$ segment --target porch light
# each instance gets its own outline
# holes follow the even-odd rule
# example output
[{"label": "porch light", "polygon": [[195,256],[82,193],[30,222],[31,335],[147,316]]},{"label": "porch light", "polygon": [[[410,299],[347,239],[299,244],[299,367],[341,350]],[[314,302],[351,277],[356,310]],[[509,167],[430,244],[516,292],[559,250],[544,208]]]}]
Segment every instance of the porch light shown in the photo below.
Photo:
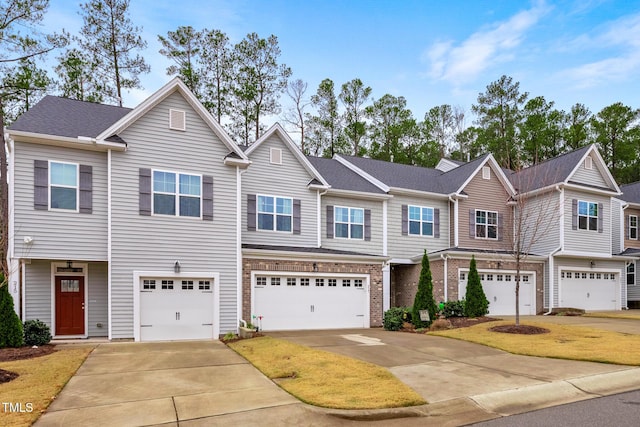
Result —
[{"label": "porch light", "polygon": [[180,273],[181,265],[179,261],[177,260],[174,265],[174,272],[176,273]]},{"label": "porch light", "polygon": [[314,262],[313,265],[313,270],[314,272],[318,272],[318,267],[317,263]]},{"label": "porch light", "polygon": [[590,262],[590,267],[593,268],[595,267],[595,263],[592,259]]}]

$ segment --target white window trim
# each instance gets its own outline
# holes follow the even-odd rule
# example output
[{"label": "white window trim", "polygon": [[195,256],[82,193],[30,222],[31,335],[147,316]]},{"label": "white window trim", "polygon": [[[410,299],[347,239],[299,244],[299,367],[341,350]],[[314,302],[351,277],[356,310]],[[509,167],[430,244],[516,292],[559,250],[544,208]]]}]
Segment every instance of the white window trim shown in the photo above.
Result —
[{"label": "white window trim", "polygon": [[[265,194],[256,194],[256,231],[270,233],[280,233],[293,234],[293,198],[291,197],[278,196]],[[262,214],[270,214],[274,216],[273,226],[274,228],[270,230],[266,229],[259,228],[259,216],[261,213],[259,209],[260,204],[258,199],[261,197],[272,197],[274,200],[274,209],[273,213],[266,212],[262,212]],[[277,214],[276,211],[277,201],[278,197],[280,199],[287,199],[291,201],[291,215],[281,214]],[[291,216],[291,230],[289,231],[277,230],[277,215],[284,216]]]},{"label": "white window trim", "polygon": [[[494,211],[479,209],[475,209],[474,214],[475,215],[474,222],[474,231],[475,239],[490,240],[498,241],[499,237],[499,224],[498,226],[499,218],[499,211]],[[477,212],[484,212],[487,214],[486,217],[487,222],[484,224],[479,224],[485,226],[485,237],[479,236],[477,234],[477,226],[479,225],[477,222]],[[494,213],[496,216],[496,224],[494,225],[488,223],[489,213]],[[495,226],[496,230],[496,238],[490,237],[488,232],[489,226]]]},{"label": "white window trim", "polygon": [[[628,220],[628,232],[629,240],[638,240],[638,216],[636,215],[629,215]],[[631,224],[631,218],[635,218],[635,224],[637,225],[633,226]],[[635,237],[632,237],[631,232],[632,229],[635,230]]]},{"label": "white window trim", "polygon": [[[355,208],[344,206],[334,206],[334,239],[357,240],[364,240],[365,229],[364,212],[364,208]],[[348,210],[348,219],[346,223],[341,221],[337,220],[336,210],[340,208]],[[362,223],[351,223],[351,210],[358,210],[362,211]],[[355,238],[351,236],[351,225],[362,225],[362,238]],[[338,224],[347,224],[348,230],[348,236],[346,237],[338,236],[336,232],[336,228]]]},{"label": "white window trim", "polygon": [[[79,182],[80,178],[79,163],[69,162],[64,161],[48,160],[48,205],[49,211],[68,212],[79,212]],[[51,181],[51,177],[52,169],[51,164],[54,163],[68,165],[74,165],[76,169],[76,186],[60,185],[53,185]],[[59,188],[75,188],[76,192],[76,208],[74,209],[52,208],[51,191],[52,186]]]},{"label": "white window trim", "polygon": [[[598,203],[584,200],[578,200],[577,205],[577,230],[594,231],[598,232],[598,214],[594,217],[589,214],[589,204],[594,204],[599,211]],[[582,216],[580,213],[580,203],[587,203],[587,214]],[[580,218],[581,216],[585,217],[586,216],[587,220],[587,228],[580,228]],[[589,227],[589,218],[596,218],[596,229],[590,229]]]},{"label": "white window trim", "polygon": [[[152,216],[165,217],[176,217],[189,219],[202,220],[202,209],[203,201],[202,174],[193,173],[160,169],[152,169],[151,174],[151,208]],[[180,197],[181,195],[179,185],[180,187],[180,175],[197,176],[200,180],[200,195],[198,196],[200,201],[200,216],[186,216],[180,215]],[[154,190],[154,176],[155,172],[172,173],[176,175],[175,189],[176,189],[175,193],[162,192]],[[175,208],[175,215],[163,214],[159,214],[155,213],[155,194],[172,195],[174,196]],[[196,198],[193,195],[182,195],[185,197],[189,197]]]},{"label": "white window trim", "polygon": [[625,283],[627,282],[626,278],[630,275],[628,272],[628,267],[629,265],[633,265],[633,275],[634,279],[632,285],[626,284],[626,286],[637,286],[637,263],[634,261],[630,261],[626,263],[625,270]]},{"label": "white window trim", "polygon": [[585,159],[584,167],[588,170],[592,170],[593,168],[593,159],[589,156],[588,155]]},{"label": "white window trim", "polygon": [[[82,272],[75,273],[71,272],[57,272],[57,267],[67,267],[67,262],[52,262],[51,266],[51,334],[53,339],[76,338],[88,338],[89,334],[88,328],[89,302],[89,294],[88,263],[81,263],[73,262],[72,265],[75,268],[82,268]],[[56,276],[82,276],[84,280],[84,329],[85,333],[82,335],[56,335],[56,295],[55,280]]]},{"label": "white window trim", "polygon": [[[433,238],[435,233],[435,208],[427,206],[411,205],[407,205],[407,235],[415,237],[428,237]],[[432,213],[433,221],[422,221],[422,209],[431,209]],[[410,220],[410,212],[412,207],[420,209],[420,220]],[[411,233],[411,222],[420,222],[420,234],[415,234]],[[422,234],[422,227],[423,223],[430,223],[432,226],[432,234]]]},{"label": "white window trim", "polygon": [[482,178],[486,180],[490,180],[491,176],[491,168],[488,166],[483,166],[482,169]]}]

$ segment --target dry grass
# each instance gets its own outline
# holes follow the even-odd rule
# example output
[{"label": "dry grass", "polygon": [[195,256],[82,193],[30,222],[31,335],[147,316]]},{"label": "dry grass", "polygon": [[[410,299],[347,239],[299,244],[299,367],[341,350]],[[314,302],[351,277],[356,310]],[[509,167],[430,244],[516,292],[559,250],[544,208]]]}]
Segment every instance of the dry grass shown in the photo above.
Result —
[{"label": "dry grass", "polygon": [[550,333],[535,335],[525,335],[502,333],[488,331],[492,327],[512,323],[507,321],[502,321],[445,331],[431,332],[430,334],[469,341],[504,350],[511,353],[533,356],[600,362],[627,365],[640,365],[640,335],[635,335],[606,331],[598,329],[576,326],[559,325],[548,323],[526,322],[530,325],[550,329]]},{"label": "dry grass", "polygon": [[51,402],[81,365],[94,347],[90,346],[75,347],[57,347],[58,351],[46,356],[29,359],[0,363],[0,368],[20,374],[18,378],[8,383],[0,384],[0,402],[21,403],[24,409],[29,402],[33,405],[33,412],[11,413],[5,412],[3,407],[0,407],[1,417],[1,426],[30,426],[47,408]]},{"label": "dry grass", "polygon": [[229,346],[244,357],[268,377],[275,380],[284,389],[302,401],[317,406],[342,409],[370,409],[412,406],[426,403],[416,392],[401,382],[387,370],[378,366],[332,353],[313,349],[283,340],[265,337],[234,342]]},{"label": "dry grass", "polygon": [[629,311],[605,312],[594,312],[586,313],[581,317],[609,318],[640,320],[640,310],[633,310]]}]

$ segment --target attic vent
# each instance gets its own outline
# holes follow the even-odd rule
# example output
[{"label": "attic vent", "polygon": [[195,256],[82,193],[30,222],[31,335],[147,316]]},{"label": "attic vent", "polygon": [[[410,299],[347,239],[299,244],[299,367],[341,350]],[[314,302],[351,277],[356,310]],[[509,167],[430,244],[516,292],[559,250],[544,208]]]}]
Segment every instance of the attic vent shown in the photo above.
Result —
[{"label": "attic vent", "polygon": [[185,111],[170,109],[169,112],[169,128],[173,130],[177,130],[186,131],[186,115]]},{"label": "attic vent", "polygon": [[282,164],[282,150],[278,148],[271,148],[270,151],[270,163],[273,164]]},{"label": "attic vent", "polygon": [[484,166],[482,169],[482,178],[486,180],[489,180],[490,178],[490,167],[488,166]]},{"label": "attic vent", "polygon": [[585,163],[584,165],[585,169],[590,170],[592,170],[593,166],[593,162],[591,157],[589,156],[585,158]]}]

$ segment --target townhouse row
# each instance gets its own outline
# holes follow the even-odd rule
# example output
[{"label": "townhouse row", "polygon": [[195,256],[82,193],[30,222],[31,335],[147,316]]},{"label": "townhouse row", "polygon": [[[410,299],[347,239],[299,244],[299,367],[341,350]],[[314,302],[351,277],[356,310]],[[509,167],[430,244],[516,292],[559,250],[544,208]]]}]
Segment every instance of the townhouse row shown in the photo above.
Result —
[{"label": "townhouse row", "polygon": [[[423,252],[429,253],[434,280],[434,297],[440,302],[464,297],[470,258],[475,256],[493,316],[515,313],[515,282],[520,281],[520,314],[541,314],[558,307],[578,307],[590,310],[620,310],[640,301],[634,265],[639,256],[638,225],[640,190],[633,185],[619,189],[594,145],[589,146],[516,173],[501,169],[490,153],[466,163],[444,159],[433,169],[340,155],[330,159],[305,156],[277,123],[249,148],[237,146],[180,80],[174,79],[133,110],[48,96],[8,127],[10,198],[10,289],[22,319],[39,319],[50,325],[55,338],[104,336],[110,339],[160,340],[212,338],[236,329],[245,320],[268,330],[377,327],[388,307],[413,304]],[[522,252],[519,278],[513,250]]]}]

